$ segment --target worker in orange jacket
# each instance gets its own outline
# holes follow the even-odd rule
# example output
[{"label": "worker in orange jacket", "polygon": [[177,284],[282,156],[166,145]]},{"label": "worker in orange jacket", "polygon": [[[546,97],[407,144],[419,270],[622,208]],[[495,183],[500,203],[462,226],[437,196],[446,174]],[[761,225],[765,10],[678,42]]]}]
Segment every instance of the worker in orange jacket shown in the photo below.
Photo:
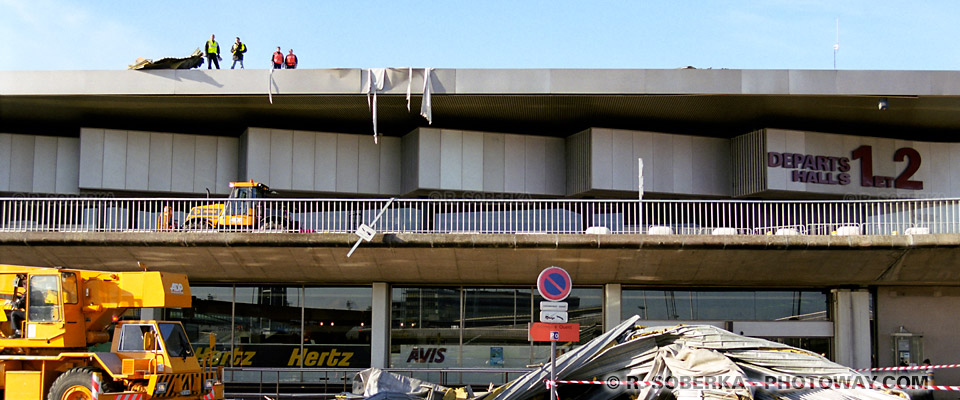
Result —
[{"label": "worker in orange jacket", "polygon": [[284,56],[282,52],[280,47],[278,46],[272,56],[273,69],[281,69],[284,63]]},{"label": "worker in orange jacket", "polygon": [[297,56],[294,54],[292,49],[290,49],[288,54],[286,55],[285,62],[286,69],[296,69],[298,62]]}]

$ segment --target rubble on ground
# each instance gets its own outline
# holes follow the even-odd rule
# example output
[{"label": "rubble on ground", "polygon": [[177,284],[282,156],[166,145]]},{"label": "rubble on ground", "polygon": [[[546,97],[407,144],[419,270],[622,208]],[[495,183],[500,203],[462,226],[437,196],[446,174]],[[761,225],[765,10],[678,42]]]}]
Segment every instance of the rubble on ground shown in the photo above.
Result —
[{"label": "rubble on ground", "polygon": [[[853,399],[880,400],[910,399],[905,392],[894,390],[871,389],[870,377],[831,361],[816,353],[767,340],[741,336],[710,325],[686,325],[651,327],[638,326],[639,316],[634,316],[602,335],[558,357],[556,361],[556,376],[558,381],[592,381],[592,383],[560,383],[557,387],[558,399],[595,400],[629,399],[660,400],[674,399],[839,400]],[[366,397],[395,390],[415,398],[432,400],[468,398],[452,389],[370,369],[360,372],[354,382],[354,394]],[[479,400],[545,400],[550,395],[546,383],[551,375],[548,361],[543,366],[491,391],[468,397]],[[851,388],[850,384],[867,386]]]}]

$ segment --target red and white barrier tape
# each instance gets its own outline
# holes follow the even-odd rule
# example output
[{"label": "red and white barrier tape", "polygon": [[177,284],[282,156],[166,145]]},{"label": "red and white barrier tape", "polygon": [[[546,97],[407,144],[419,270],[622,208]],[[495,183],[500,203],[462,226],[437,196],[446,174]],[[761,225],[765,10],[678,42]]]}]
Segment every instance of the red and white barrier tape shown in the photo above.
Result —
[{"label": "red and white barrier tape", "polygon": [[720,387],[725,388],[758,387],[777,389],[881,389],[915,390],[960,391],[960,386],[933,385],[929,386],[903,385],[890,385],[873,383],[869,385],[863,384],[835,382],[831,383],[827,382],[785,383],[769,383],[749,381],[742,381],[734,383],[680,382],[644,381],[603,381],[581,380],[559,380],[555,381],[545,380],[548,389],[554,384],[581,384],[604,385],[613,388],[617,388],[621,386],[636,388],[657,387],[670,387],[715,388]]},{"label": "red and white barrier tape", "polygon": [[897,371],[920,370],[934,369],[955,368],[960,368],[960,364],[945,364],[941,365],[919,366],[884,367],[878,368],[855,369],[855,371],[863,372],[864,371]]},{"label": "red and white barrier tape", "polygon": [[101,391],[100,382],[100,373],[92,373],[91,380],[91,396],[92,400],[99,400],[99,395]]}]

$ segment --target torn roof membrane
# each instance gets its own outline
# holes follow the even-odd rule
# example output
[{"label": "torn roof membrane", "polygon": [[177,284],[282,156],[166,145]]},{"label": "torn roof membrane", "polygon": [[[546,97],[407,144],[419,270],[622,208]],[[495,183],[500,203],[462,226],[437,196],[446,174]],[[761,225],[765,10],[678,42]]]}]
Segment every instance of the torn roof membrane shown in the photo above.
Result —
[{"label": "torn roof membrane", "polygon": [[[852,369],[835,363],[816,353],[763,339],[741,336],[709,325],[686,325],[651,327],[639,326],[639,316],[634,316],[599,337],[560,356],[556,359],[557,394],[560,399],[594,400],[627,399],[748,399],[768,400],[789,399],[839,400],[850,399],[887,400],[910,398],[902,391],[873,389],[871,378]],[[546,383],[550,377],[549,362],[539,368],[476,398],[484,400],[513,400],[544,399],[550,394]]]},{"label": "torn roof membrane", "polygon": [[128,66],[129,69],[134,70],[169,69],[192,69],[203,65],[203,55],[198,47],[189,57],[177,58],[168,57],[153,61],[149,59],[140,58],[133,64]]}]

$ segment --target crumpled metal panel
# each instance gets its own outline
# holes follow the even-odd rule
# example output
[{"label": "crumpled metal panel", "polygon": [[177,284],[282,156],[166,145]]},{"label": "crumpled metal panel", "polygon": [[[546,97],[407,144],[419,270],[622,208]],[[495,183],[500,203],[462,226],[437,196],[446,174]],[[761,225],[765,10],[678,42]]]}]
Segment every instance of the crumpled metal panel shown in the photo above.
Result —
[{"label": "crumpled metal panel", "polygon": [[[818,354],[767,340],[740,336],[712,326],[636,327],[639,317],[634,316],[612,330],[575,350],[557,359],[557,380],[608,380],[615,377],[624,382],[628,376],[641,380],[663,380],[670,377],[707,377],[736,379],[753,382],[767,382],[775,379],[788,380],[799,377],[814,378],[858,377],[868,379],[854,370],[832,362]],[[560,384],[558,388],[559,397],[581,400],[606,400],[623,398],[646,399],[660,399],[666,396],[678,399],[797,399],[836,400],[855,399],[884,400],[903,399],[901,393],[864,389],[799,389],[777,390],[756,387],[746,388],[646,388],[629,392],[612,390],[604,385]],[[548,364],[486,395],[482,400],[524,400],[545,395],[548,391],[544,382],[550,376]]]}]

